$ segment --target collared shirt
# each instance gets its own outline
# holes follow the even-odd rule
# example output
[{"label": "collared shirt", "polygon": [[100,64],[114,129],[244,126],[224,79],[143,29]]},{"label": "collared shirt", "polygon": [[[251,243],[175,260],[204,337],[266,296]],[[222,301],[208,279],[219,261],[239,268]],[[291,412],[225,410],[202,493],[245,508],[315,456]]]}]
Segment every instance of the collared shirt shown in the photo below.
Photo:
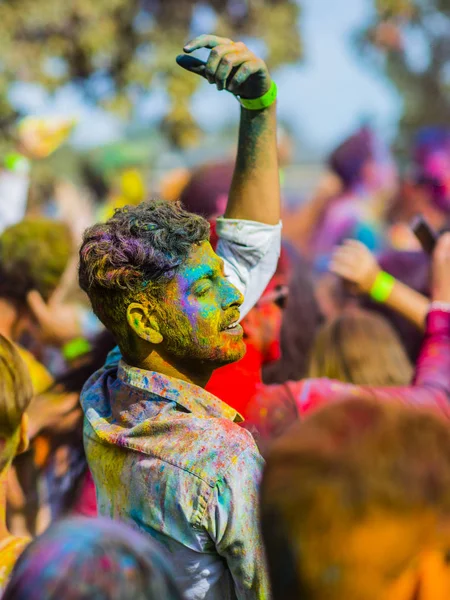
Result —
[{"label": "collared shirt", "polygon": [[[85,385],[81,399],[86,418],[84,435],[87,458],[95,481],[100,514],[129,521],[149,534],[170,552],[177,576],[188,600],[262,600],[269,597],[267,578],[257,516],[257,497],[263,462],[251,435],[236,424],[243,419],[233,409],[203,389],[163,375],[133,368],[122,362],[117,366],[120,355],[117,350],[111,353],[104,368],[92,376]],[[246,298],[241,308],[241,318],[253,307],[274,274],[280,251],[281,225],[272,226],[255,222],[230,219],[217,219],[217,232],[220,237],[216,253],[224,259],[225,273]]]},{"label": "collared shirt", "polygon": [[96,486],[99,513],[130,522],[149,535],[168,551],[179,583],[189,600],[244,600],[268,598],[268,586],[262,544],[258,528],[258,489],[263,463],[252,436],[236,424],[243,420],[236,411],[201,388],[160,374],[131,367],[121,361],[118,369],[106,367],[89,380],[82,401],[86,416],[84,437],[86,453]]}]

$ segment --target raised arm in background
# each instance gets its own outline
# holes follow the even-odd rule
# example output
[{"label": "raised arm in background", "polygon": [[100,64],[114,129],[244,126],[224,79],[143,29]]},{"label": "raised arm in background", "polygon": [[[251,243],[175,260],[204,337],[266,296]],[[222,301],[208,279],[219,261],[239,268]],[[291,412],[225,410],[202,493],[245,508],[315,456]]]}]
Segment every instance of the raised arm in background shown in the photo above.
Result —
[{"label": "raised arm in background", "polygon": [[378,401],[395,401],[418,407],[428,406],[438,411],[446,417],[450,419],[450,234],[445,234],[440,239],[433,256],[433,268],[432,301],[426,319],[425,335],[420,354],[416,364],[414,381],[411,385],[386,387],[359,386],[328,379],[307,379],[276,385],[263,386],[247,408],[247,417],[246,426],[258,440],[260,450],[264,452],[272,439],[279,435],[296,419],[322,406],[349,396],[369,396]]},{"label": "raised arm in background", "polygon": [[[365,245],[355,240],[348,240],[337,249],[332,259],[330,270],[347,281],[355,284],[361,293],[369,295],[374,284],[381,270],[375,257]],[[396,279],[392,290],[385,302],[387,306],[406,318],[420,329],[425,330],[426,320],[430,305],[429,299]]]}]

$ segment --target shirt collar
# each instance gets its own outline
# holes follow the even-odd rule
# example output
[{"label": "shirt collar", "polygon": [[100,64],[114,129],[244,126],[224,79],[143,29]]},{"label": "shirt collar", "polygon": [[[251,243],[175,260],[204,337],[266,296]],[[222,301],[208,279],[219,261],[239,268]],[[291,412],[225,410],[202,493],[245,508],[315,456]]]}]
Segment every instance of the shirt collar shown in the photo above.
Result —
[{"label": "shirt collar", "polygon": [[215,396],[198,386],[157,372],[132,367],[121,360],[118,367],[117,376],[122,382],[157,395],[171,401],[175,402],[197,416],[206,417],[225,418],[238,423],[244,421],[243,417],[233,408]]}]

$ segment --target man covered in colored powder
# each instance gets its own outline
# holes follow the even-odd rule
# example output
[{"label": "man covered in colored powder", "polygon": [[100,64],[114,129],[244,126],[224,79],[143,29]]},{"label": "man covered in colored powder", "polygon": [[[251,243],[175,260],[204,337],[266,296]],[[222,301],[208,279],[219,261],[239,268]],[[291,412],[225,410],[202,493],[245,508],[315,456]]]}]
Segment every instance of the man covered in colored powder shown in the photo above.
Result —
[{"label": "man covered in colored powder", "polygon": [[263,599],[270,597],[263,550],[258,528],[257,497],[263,461],[251,435],[236,424],[243,420],[235,410],[203,389],[215,368],[240,359],[245,351],[240,320],[256,302],[274,273],[279,255],[281,230],[276,137],[275,87],[265,64],[242,44],[205,34],[183,47],[186,54],[204,47],[212,50],[206,64],[187,55],[177,58],[180,65],[239,97],[242,104],[238,154],[225,217],[217,220],[218,246],[216,255],[209,244],[209,226],[206,220],[183,210],[179,204],[155,200],[119,210],[110,220],[87,230],[80,252],[80,285],[89,295],[95,313],[116,337],[122,356],[113,352],[103,369],[92,376],[85,386],[81,399],[85,414],[85,448],[96,486],[100,514],[129,521],[169,550],[179,582],[187,598],[194,600]]}]

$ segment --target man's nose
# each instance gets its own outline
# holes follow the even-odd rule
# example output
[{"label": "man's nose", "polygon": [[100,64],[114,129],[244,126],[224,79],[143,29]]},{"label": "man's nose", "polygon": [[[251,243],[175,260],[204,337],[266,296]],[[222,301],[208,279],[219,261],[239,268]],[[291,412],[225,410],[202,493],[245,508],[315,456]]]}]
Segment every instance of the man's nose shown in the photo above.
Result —
[{"label": "man's nose", "polygon": [[223,291],[223,296],[222,305],[224,309],[234,307],[239,308],[242,304],[244,300],[244,297],[238,289],[234,285],[229,282],[225,280]]}]

